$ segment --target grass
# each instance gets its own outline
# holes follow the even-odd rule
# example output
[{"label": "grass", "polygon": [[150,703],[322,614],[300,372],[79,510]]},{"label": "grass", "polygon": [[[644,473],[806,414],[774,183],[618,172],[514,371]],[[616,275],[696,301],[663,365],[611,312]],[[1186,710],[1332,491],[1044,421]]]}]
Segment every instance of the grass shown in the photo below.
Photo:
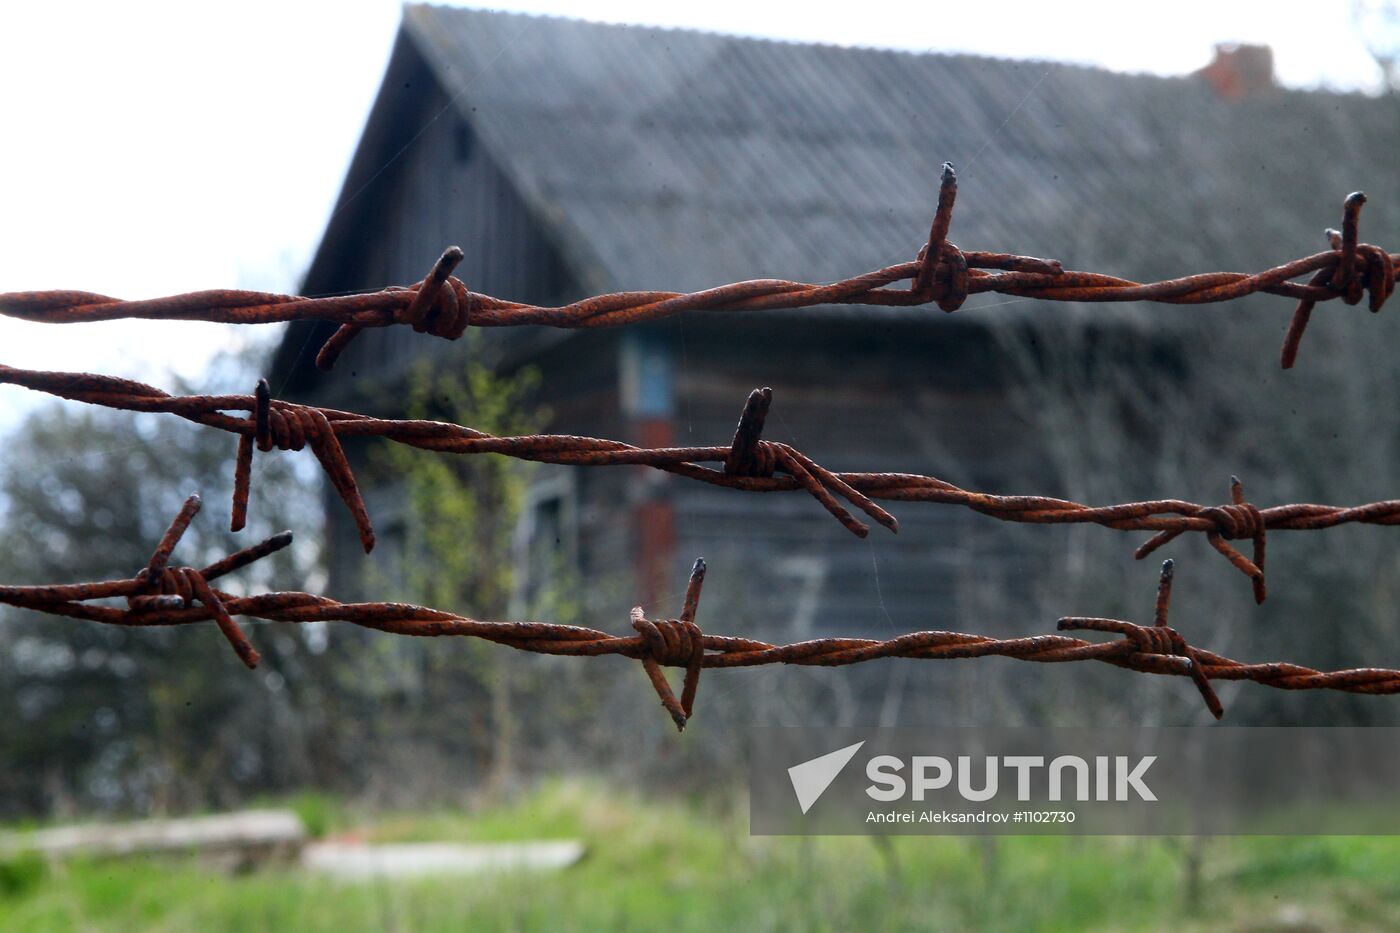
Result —
[{"label": "grass", "polygon": [[347,832],[375,841],[581,838],[590,852],[582,863],[559,873],[350,885],[307,876],[282,866],[234,876],[203,866],[195,858],[75,862],[45,867],[31,860],[0,864],[0,928],[4,930],[186,931],[529,930],[927,929],[931,930],[1400,929],[1400,840],[1386,837],[1221,838],[1205,842],[1198,904],[1188,907],[1181,841],[1109,837],[891,838],[883,845],[864,837],[750,838],[741,801],[722,806],[652,800],[576,781],[546,786],[517,801],[477,812],[451,811],[382,815],[363,821],[331,799],[299,798],[325,832]]}]

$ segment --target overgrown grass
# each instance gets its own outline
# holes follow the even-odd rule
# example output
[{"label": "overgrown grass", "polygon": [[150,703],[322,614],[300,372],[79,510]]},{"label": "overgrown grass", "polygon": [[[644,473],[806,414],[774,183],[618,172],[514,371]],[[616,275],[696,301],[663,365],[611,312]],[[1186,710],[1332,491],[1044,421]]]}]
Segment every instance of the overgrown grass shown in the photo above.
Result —
[{"label": "overgrown grass", "polygon": [[205,931],[288,930],[304,931],[514,929],[761,929],[1077,930],[1082,929],[1400,929],[1400,839],[1348,837],[1216,839],[1203,846],[1199,904],[1189,905],[1181,841],[1131,838],[892,838],[878,845],[869,838],[750,838],[742,800],[722,806],[648,800],[584,782],[550,785],[513,803],[483,810],[384,815],[356,824],[353,814],[329,800],[299,800],[332,833],[349,830],[375,841],[581,838],[590,852],[579,865],[558,873],[362,884],[331,882],[284,867],[231,876],[190,859],[122,860],[0,867],[0,912],[0,930]]}]

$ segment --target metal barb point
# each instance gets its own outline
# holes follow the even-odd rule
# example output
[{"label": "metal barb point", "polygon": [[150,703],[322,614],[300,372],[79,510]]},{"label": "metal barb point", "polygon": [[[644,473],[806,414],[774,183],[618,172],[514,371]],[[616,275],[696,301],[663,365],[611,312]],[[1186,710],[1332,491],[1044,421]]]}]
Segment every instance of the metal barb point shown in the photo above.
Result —
[{"label": "metal barb point", "polygon": [[254,409],[256,438],[259,448],[264,451],[271,450],[273,445],[270,422],[271,393],[267,378],[260,378],[255,389]]}]

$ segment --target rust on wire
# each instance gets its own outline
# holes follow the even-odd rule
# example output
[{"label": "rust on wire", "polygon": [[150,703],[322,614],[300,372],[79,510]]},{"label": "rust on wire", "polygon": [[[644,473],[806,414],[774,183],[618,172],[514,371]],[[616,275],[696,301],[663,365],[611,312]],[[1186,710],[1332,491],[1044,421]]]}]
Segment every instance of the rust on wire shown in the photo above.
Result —
[{"label": "rust on wire", "polygon": [[[724,446],[643,449],[617,441],[567,435],[498,436],[445,422],[381,419],[271,399],[264,381],[252,396],[173,396],[136,381],[90,374],[31,371],[0,365],[0,381],[82,402],[131,411],[169,413],[238,435],[233,512],[233,530],[240,530],[246,518],[253,450],[311,448],[356,522],[366,552],[375,544],[371,521],[338,437],[374,436],[426,450],[458,454],[494,453],[529,461],[581,466],[642,465],[697,481],[750,492],[806,491],[851,532],[865,537],[869,527],[851,513],[848,504],[890,530],[898,531],[897,519],[873,500],[919,501],[961,506],[1003,521],[1036,524],[1095,524],[1112,529],[1154,533],[1134,554],[1140,560],[1183,533],[1198,532],[1252,583],[1256,602],[1265,600],[1265,533],[1275,530],[1318,530],[1348,523],[1400,525],[1400,499],[1353,506],[1291,504],[1260,508],[1246,500],[1241,481],[1231,477],[1230,502],[1212,507],[1170,498],[1097,507],[1047,496],[999,495],[968,490],[932,476],[903,473],[830,471],[790,445],[763,440],[761,434],[772,399],[771,389],[757,389],[749,396],[731,444]],[[1232,541],[1250,541],[1251,557],[1237,550]]]},{"label": "rust on wire", "polygon": [[[1056,260],[963,250],[949,239],[957,190],[956,173],[945,163],[929,236],[913,260],[826,285],[767,279],[734,283],[687,294],[657,291],[610,293],[559,307],[533,306],[474,293],[454,274],[464,254],[451,246],[419,283],[363,294],[315,298],[230,290],[205,291],[132,302],[75,290],[0,294],[0,314],[51,324],[135,318],[253,324],[315,319],[340,325],[319,351],[316,364],[327,369],[363,329],[401,324],[451,341],[471,326],[611,327],[649,321],[689,311],[754,311],[842,304],[960,308],[970,295],[988,292],[1058,301],[1207,304],[1261,292],[1298,300],[1280,353],[1283,368],[1292,367],[1316,303],[1337,299],[1378,312],[1394,290],[1397,255],[1359,240],[1360,192],[1346,198],[1340,230],[1327,230],[1328,249],[1256,274],[1209,273],[1145,284],[1096,273],[1065,271]],[[1058,628],[1120,635],[1105,643],[1058,635],[1005,639],[954,632],[914,632],[891,639],[827,638],[785,645],[703,633],[696,620],[706,564],[696,561],[679,619],[649,619],[640,607],[631,612],[632,636],[550,623],[481,621],[430,608],[394,603],[344,603],[300,591],[241,596],[217,590],[212,581],[289,545],[289,531],[202,568],[170,565],[172,553],[201,506],[198,495],[188,498],[144,567],[132,579],[61,586],[0,586],[0,604],[127,627],[213,622],[244,664],[254,668],[261,657],[234,617],[280,622],[341,621],[399,635],[476,637],[535,653],[586,656],[616,655],[639,660],[662,705],[679,729],[692,717],[702,669],[776,663],[835,666],[882,658],[947,659],[999,656],[1039,662],[1094,660],[1140,672],[1189,677],[1216,719],[1224,713],[1212,682],[1244,679],[1280,689],[1330,689],[1369,694],[1400,693],[1400,671],[1370,668],[1327,672],[1285,663],[1246,664],[1194,647],[1168,623],[1173,565],[1164,563],[1151,626],[1103,618],[1063,617]],[[310,449],[354,519],[365,552],[374,548],[374,529],[340,439],[371,435],[426,450],[460,454],[494,453],[529,461],[584,466],[639,465],[718,486],[753,492],[805,491],[851,532],[864,537],[870,529],[856,512],[896,532],[898,520],[874,500],[921,501],[961,506],[1004,521],[1039,524],[1092,523],[1118,530],[1152,533],[1135,554],[1141,559],[1186,532],[1198,533],[1251,583],[1257,601],[1264,601],[1267,531],[1325,529],[1342,523],[1400,524],[1400,500],[1349,507],[1303,504],[1257,508],[1232,476],[1229,502],[1211,507],[1174,499],[1095,506],[1044,496],[1005,496],[966,490],[935,477],[904,473],[832,472],[790,445],[762,438],[772,390],[751,393],[728,446],[643,448],[605,439],[558,435],[500,437],[446,422],[384,419],[276,400],[264,379],[251,395],[173,396],[140,382],[91,374],[43,372],[0,366],[0,382],[115,409],[168,413],[237,435],[231,528],[246,526],[254,452]],[[666,675],[665,667],[684,669],[679,698]],[[124,597],[126,608],[91,602]],[[1251,542],[1248,557],[1231,542]]]},{"label": "rust on wire", "polygon": [[[289,545],[289,531],[200,569],[167,566],[171,551],[200,505],[192,495],[155,552],[150,565],[131,579],[94,583],[41,586],[0,586],[0,603],[44,613],[114,625],[137,627],[179,626],[214,621],[245,665],[256,666],[260,657],[231,617],[236,616],[279,623],[344,622],[396,635],[474,637],[532,653],[586,657],[616,655],[640,661],[665,710],[680,729],[692,718],[702,669],[773,665],[842,666],[885,658],[934,660],[1002,657],[1044,663],[1097,661],[1139,672],[1191,678],[1213,717],[1224,715],[1212,682],[1244,680],[1287,691],[1325,689],[1364,694],[1400,694],[1400,669],[1362,668],[1325,672],[1290,663],[1244,663],[1192,646],[1167,621],[1173,564],[1165,562],[1151,626],[1113,619],[1070,617],[1059,620],[1058,629],[1104,632],[1121,636],[1105,643],[1061,635],[1044,635],[1005,639],[948,631],[917,631],[886,640],[832,637],[778,646],[753,639],[703,633],[696,621],[705,569],[704,560],[695,563],[679,619],[650,619],[640,607],[631,612],[632,635],[617,635],[596,629],[542,622],[483,621],[412,604],[379,602],[347,603],[303,592],[278,592],[241,596],[216,590],[210,582]],[[665,666],[684,669],[679,700],[664,673]],[[126,597],[127,608],[90,602],[113,597]]]},{"label": "rust on wire", "polygon": [[[1064,270],[1058,261],[1003,253],[962,250],[948,239],[957,185],[952,165],[944,162],[935,214],[928,239],[914,259],[823,286],[771,278],[743,281],[694,292],[638,291],[600,295],[559,307],[536,306],[475,293],[451,273],[464,257],[458,246],[448,247],[422,282],[368,293],[314,298],[239,290],[207,290],[133,302],[82,291],[41,291],[0,294],[0,314],[41,322],[62,323],[138,318],[254,324],[314,319],[341,325],[319,350],[316,364],[326,370],[363,329],[402,324],[452,341],[471,327],[538,325],[566,328],[610,327],[652,320],[688,311],[753,311],[844,304],[914,306],[933,304],[951,313],[971,295],[990,292],[1053,301],[1102,302],[1150,301],[1173,304],[1202,304],[1228,301],[1261,291],[1298,300],[1280,355],[1283,368],[1291,368],[1315,304],[1338,298],[1355,305],[1368,293],[1370,311],[1378,311],[1394,290],[1397,255],[1359,241],[1359,212],[1366,199],[1359,191],[1346,198],[1341,232],[1328,231],[1330,249],[1253,274],[1228,272],[1206,273],[1145,284],[1105,274]],[[1312,273],[1306,285],[1291,280]],[[889,287],[909,279],[909,288]]]},{"label": "rust on wire", "polygon": [[[128,625],[142,625],[166,612],[196,611],[202,619],[213,620],[245,666],[255,669],[261,657],[231,616],[238,613],[238,598],[212,588],[210,582],[288,546],[292,540],[292,532],[283,532],[249,548],[242,549],[202,569],[169,566],[170,556],[202,505],[199,495],[190,495],[171,523],[146,566],[130,580],[60,586],[0,587],[0,602],[51,613],[55,606],[77,607],[58,614]],[[85,601],[117,597],[127,599],[127,610],[87,605]]]}]

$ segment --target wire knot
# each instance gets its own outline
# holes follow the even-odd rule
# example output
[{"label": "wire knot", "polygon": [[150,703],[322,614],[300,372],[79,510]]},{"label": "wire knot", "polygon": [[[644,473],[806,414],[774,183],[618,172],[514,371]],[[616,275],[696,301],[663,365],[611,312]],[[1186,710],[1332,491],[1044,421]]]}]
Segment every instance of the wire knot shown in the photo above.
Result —
[{"label": "wire knot", "polygon": [[[664,707],[671,716],[678,730],[683,730],[691,716],[704,656],[703,634],[694,620],[706,569],[704,559],[697,559],[693,566],[680,618],[671,620],[648,620],[641,607],[635,607],[631,614],[632,627],[641,636],[642,648],[640,655],[644,668]],[[661,666],[686,667],[681,699],[677,700]]]},{"label": "wire knot", "polygon": [[[462,336],[468,326],[472,296],[465,284],[450,274],[465,256],[458,246],[447,247],[425,279],[409,287],[391,286],[382,291],[389,292],[410,292],[412,296],[406,305],[393,312],[391,321],[411,325],[415,331],[454,340]],[[316,366],[325,371],[330,370],[342,352],[367,325],[360,323],[347,323],[341,325],[321,347],[316,358]]]},{"label": "wire knot", "polygon": [[471,294],[464,282],[450,275],[441,280],[432,275],[408,289],[415,294],[409,304],[395,315],[396,321],[410,325],[414,331],[453,340],[460,338],[468,328]]},{"label": "wire knot", "polygon": [[[952,242],[945,240],[939,244],[937,259],[929,261],[929,244],[922,247],[918,255],[918,261],[922,267],[930,267],[926,283],[919,291],[922,301],[934,301],[942,311],[951,313],[961,307],[968,297],[970,279],[968,262],[962,251]],[[921,268],[920,281],[924,277]]]},{"label": "wire knot", "polygon": [[[1359,214],[1367,199],[1363,192],[1353,192],[1344,202],[1342,230],[1328,229],[1326,233],[1330,246],[1337,253],[1336,262],[1317,270],[1308,285],[1325,290],[1350,305],[1359,304],[1363,296],[1369,293],[1368,309],[1373,313],[1379,312],[1395,289],[1395,265],[1389,253],[1379,246],[1359,242]],[[1305,297],[1299,300],[1286,333],[1280,356],[1282,368],[1289,369],[1294,365],[1302,338],[1318,299]]]},{"label": "wire knot", "polygon": [[[1264,571],[1266,548],[1266,525],[1259,509],[1246,500],[1239,477],[1231,476],[1231,503],[1202,510],[1197,516],[1212,522],[1214,528],[1206,532],[1208,542],[1234,566],[1251,579],[1256,604],[1262,603],[1267,596]],[[1253,561],[1247,558],[1227,542],[1240,539],[1253,539]]]},{"label": "wire knot", "polygon": [[128,607],[135,611],[144,611],[188,608],[194,604],[202,584],[208,585],[198,570],[190,567],[166,567],[152,580],[148,568],[143,568],[135,579],[147,589],[147,593],[127,596]]},{"label": "wire knot", "polygon": [[267,407],[265,420],[258,418],[256,440],[258,449],[265,452],[275,449],[298,451],[304,449],[308,442],[314,444],[332,430],[326,417],[319,409],[282,402],[275,402]]},{"label": "wire knot", "polygon": [[1232,540],[1250,538],[1263,534],[1265,530],[1264,522],[1260,510],[1251,503],[1245,502],[1237,504],[1234,503],[1206,508],[1198,516],[1214,523],[1216,532],[1223,538]]},{"label": "wire knot", "polygon": [[[1389,253],[1379,246],[1366,243],[1357,243],[1354,247],[1354,258],[1352,263],[1346,266],[1347,278],[1339,281],[1339,276],[1344,267],[1343,261],[1339,260],[1330,288],[1349,305],[1358,305],[1364,296],[1369,295],[1368,308],[1372,313],[1379,312],[1395,289],[1395,273],[1394,264]],[[1334,243],[1334,248],[1341,249],[1341,245]]]},{"label": "wire knot", "polygon": [[[1182,523],[1159,532],[1137,549],[1134,557],[1142,559],[1187,530],[1204,530],[1209,543],[1236,568],[1251,579],[1255,601],[1261,604],[1267,596],[1264,574],[1267,524],[1260,510],[1245,499],[1242,485],[1238,477],[1231,476],[1231,503],[1205,508],[1193,513]],[[1253,560],[1248,559],[1228,542],[1241,539],[1251,539],[1253,543]],[[1203,529],[1199,524],[1191,524],[1197,520],[1205,521],[1209,526]]]},{"label": "wire knot", "polygon": [[1189,673],[1208,708],[1217,720],[1223,716],[1223,707],[1202,665],[1196,652],[1176,630],[1162,623],[1147,626],[1125,623],[1124,638],[1136,653],[1142,654],[1186,659],[1190,666]]},{"label": "wire knot", "polygon": [[744,476],[764,478],[772,477],[780,464],[785,444],[758,439],[742,457],[725,461],[725,473],[732,476]]},{"label": "wire knot", "polygon": [[[127,597],[130,611],[141,613],[187,609],[197,601],[204,605],[241,660],[250,668],[255,668],[262,657],[231,617],[220,594],[209,585],[205,572],[189,567],[169,567],[168,562],[174,548],[201,507],[202,501],[198,495],[191,495],[170,525],[147,565],[133,578],[139,592]],[[208,569],[213,576],[284,546],[290,542],[290,534],[270,539],[263,544]]]},{"label": "wire knot", "polygon": [[1125,639],[1131,643],[1135,651],[1147,654],[1188,657],[1188,648],[1183,638],[1175,629],[1161,625],[1144,626],[1126,622],[1127,627],[1124,633]]},{"label": "wire knot", "polygon": [[259,379],[251,405],[251,423],[243,428],[236,457],[231,530],[237,532],[245,526],[250,488],[254,445],[264,453],[276,449],[299,451],[309,445],[332,485],[350,511],[357,527],[362,546],[368,554],[375,544],[374,531],[352,470],[329,419],[323,409],[273,400],[266,379]]},{"label": "wire knot", "polygon": [[1223,707],[1206,674],[1198,654],[1177,631],[1167,625],[1174,572],[1173,560],[1166,560],[1162,564],[1152,626],[1146,626],[1116,619],[1069,617],[1059,619],[1059,630],[1089,630],[1115,633],[1123,636],[1119,642],[1125,666],[1151,670],[1133,663],[1133,656],[1184,658],[1188,663],[1187,673],[1192,679],[1212,715],[1218,720],[1223,716]]},{"label": "wire knot", "polygon": [[788,444],[762,440],[761,435],[772,398],[772,389],[766,387],[752,390],[741,415],[731,446],[724,459],[724,474],[729,477],[771,478],[778,469],[786,472],[804,489],[811,494],[849,530],[864,538],[870,530],[836,501],[833,491],[840,494],[887,528],[896,532],[899,524],[895,518],[865,495]]},{"label": "wire knot", "polygon": [[649,620],[644,617],[633,617],[633,628],[643,636],[649,655],[661,666],[685,666],[689,663],[694,649],[702,637],[699,627],[693,622],[687,623],[680,620]]}]

